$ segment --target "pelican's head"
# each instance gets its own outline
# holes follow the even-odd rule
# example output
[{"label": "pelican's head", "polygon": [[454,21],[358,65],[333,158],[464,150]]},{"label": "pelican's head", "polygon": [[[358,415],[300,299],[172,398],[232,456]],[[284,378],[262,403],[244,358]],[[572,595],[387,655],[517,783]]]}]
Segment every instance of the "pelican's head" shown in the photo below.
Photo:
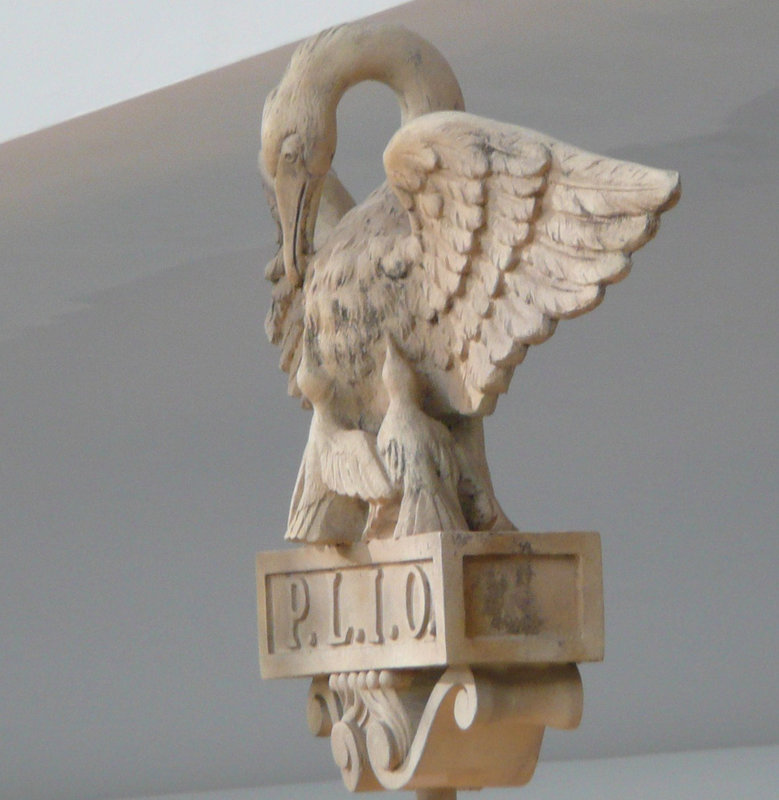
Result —
[{"label": "pelican's head", "polygon": [[336,141],[335,124],[312,98],[302,97],[299,88],[283,82],[268,97],[263,110],[261,164],[275,191],[278,214],[283,236],[283,257],[286,276],[293,286],[300,286],[304,279],[307,256],[313,251],[314,231],[322,188],[333,158]]}]

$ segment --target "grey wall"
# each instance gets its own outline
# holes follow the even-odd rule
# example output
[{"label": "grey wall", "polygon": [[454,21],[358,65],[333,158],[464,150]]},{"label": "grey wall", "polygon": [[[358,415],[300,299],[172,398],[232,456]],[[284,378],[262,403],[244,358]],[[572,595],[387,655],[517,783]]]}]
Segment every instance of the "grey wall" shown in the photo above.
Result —
[{"label": "grey wall", "polygon": [[[0,493],[0,796],[12,800],[80,800],[326,778],[335,774],[326,742],[310,739],[304,720],[304,682],[261,683],[257,664],[253,553],[281,546],[285,515],[309,418],[290,400],[261,326],[270,295],[261,274],[274,242],[254,168],[260,104],[288,58],[287,51],[267,54],[135,101],[0,147],[0,377]],[[773,2],[707,3],[462,2],[424,0],[386,13],[429,36],[451,60],[472,111],[537,128],[591,149],[682,171],[684,194],[653,242],[636,256],[633,272],[592,315],[561,325],[553,339],[528,355],[486,431],[498,492],[512,517],[526,530],[597,529],[603,534],[607,621],[607,661],[584,668],[586,708],[580,731],[548,734],[544,758],[586,757],[777,742],[779,735],[778,647],[776,210],[779,190],[779,15]],[[339,129],[338,173],[358,196],[380,179],[380,153],[398,118],[389,91],[361,86],[346,97]]]}]

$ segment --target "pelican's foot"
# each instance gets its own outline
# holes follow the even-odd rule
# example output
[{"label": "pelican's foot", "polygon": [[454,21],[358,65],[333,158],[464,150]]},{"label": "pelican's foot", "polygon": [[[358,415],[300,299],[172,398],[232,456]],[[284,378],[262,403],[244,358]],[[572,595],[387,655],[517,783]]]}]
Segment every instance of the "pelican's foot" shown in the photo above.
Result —
[{"label": "pelican's foot", "polygon": [[370,539],[383,538],[388,538],[392,536],[398,521],[400,501],[399,497],[390,501],[378,503],[370,503],[368,516],[361,537],[363,541]]}]

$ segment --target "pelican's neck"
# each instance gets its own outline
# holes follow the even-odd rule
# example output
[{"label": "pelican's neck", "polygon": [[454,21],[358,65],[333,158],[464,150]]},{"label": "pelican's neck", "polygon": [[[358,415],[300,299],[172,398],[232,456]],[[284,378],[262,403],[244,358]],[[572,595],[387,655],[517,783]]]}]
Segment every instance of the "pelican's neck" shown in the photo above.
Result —
[{"label": "pelican's neck", "polygon": [[300,55],[306,60],[305,80],[311,90],[326,103],[328,115],[334,118],[336,106],[345,92],[359,82],[373,80],[386,84],[394,91],[400,104],[402,125],[426,113],[443,110],[464,110],[464,103],[459,85],[449,65],[440,52],[425,40],[400,26],[392,25],[379,26],[351,24],[329,30],[312,40],[307,53],[302,47]]}]

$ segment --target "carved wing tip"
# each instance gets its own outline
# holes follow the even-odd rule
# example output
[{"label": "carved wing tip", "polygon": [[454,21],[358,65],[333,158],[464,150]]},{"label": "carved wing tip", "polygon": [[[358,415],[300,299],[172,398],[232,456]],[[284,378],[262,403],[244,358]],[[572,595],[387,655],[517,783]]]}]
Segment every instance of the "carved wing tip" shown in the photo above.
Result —
[{"label": "carved wing tip", "polygon": [[275,284],[285,275],[282,252],[280,248],[279,250],[268,263],[265,268],[264,275],[265,279]]},{"label": "carved wing tip", "polygon": [[666,171],[668,186],[668,192],[666,200],[658,207],[658,213],[662,213],[674,207],[680,201],[682,190],[680,174],[676,171]]},{"label": "carved wing tip", "polygon": [[605,296],[606,286],[600,283],[590,297],[572,310],[559,315],[559,319],[572,319],[589,312],[601,304]]},{"label": "carved wing tip", "polygon": [[277,344],[277,335],[275,325],[275,317],[273,307],[271,306],[266,315],[264,323],[264,329],[267,338],[271,344]]}]

